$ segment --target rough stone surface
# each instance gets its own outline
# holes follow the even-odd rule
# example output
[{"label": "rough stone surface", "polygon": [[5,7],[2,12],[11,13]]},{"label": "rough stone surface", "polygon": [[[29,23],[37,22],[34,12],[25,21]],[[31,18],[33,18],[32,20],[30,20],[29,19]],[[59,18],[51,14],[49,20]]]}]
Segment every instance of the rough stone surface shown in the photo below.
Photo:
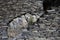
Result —
[{"label": "rough stone surface", "polygon": [[[0,0],[0,40],[60,40],[60,7],[50,7],[53,9],[50,10],[46,10],[49,12],[46,14],[44,13],[43,8],[43,1],[37,0]],[[8,29],[8,30],[5,29],[9,28]]]}]

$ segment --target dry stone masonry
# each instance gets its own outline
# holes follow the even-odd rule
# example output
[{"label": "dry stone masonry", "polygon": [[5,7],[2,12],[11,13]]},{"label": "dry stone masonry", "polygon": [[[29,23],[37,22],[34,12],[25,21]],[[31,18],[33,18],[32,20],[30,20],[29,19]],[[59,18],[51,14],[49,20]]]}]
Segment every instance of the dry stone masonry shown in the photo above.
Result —
[{"label": "dry stone masonry", "polygon": [[60,40],[60,7],[51,7],[51,10],[47,10],[47,14],[45,14],[45,12],[43,8],[43,0],[0,0],[0,40]]}]

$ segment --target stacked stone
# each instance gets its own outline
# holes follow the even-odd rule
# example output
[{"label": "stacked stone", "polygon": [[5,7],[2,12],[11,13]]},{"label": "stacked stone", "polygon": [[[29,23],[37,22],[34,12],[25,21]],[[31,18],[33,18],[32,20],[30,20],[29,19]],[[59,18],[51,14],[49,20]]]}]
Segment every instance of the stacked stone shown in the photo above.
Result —
[{"label": "stacked stone", "polygon": [[[43,6],[42,3],[44,2],[40,1],[32,0],[34,1],[30,0],[14,0],[16,1],[12,0],[8,0],[4,1],[4,0],[0,2],[1,3],[0,8],[1,12],[0,10],[1,15],[0,13],[0,20],[1,18],[0,22],[5,23],[7,23],[14,18],[21,15],[22,14],[26,14],[24,13],[28,12],[32,14],[39,14],[37,15],[41,14],[42,10],[43,10]],[[41,12],[39,12],[40,10]],[[37,11],[37,12],[36,13],[36,11]]]},{"label": "stacked stone", "polygon": [[[8,23],[9,23],[8,36],[9,37],[8,40],[60,40],[60,8],[55,8],[57,7],[53,8],[51,9],[53,10],[46,10],[49,12],[46,14],[44,14],[43,8],[43,4],[42,6],[43,2],[39,0],[1,0],[0,3],[1,4],[0,7],[0,26],[6,26],[7,24]],[[6,30],[5,27],[3,27],[1,28],[2,32],[0,32],[1,36],[0,35],[0,40],[7,40],[7,36],[6,38],[7,32],[4,30]],[[10,21],[11,20],[13,21]]]},{"label": "stacked stone", "polygon": [[[30,31],[33,31],[34,30],[35,32],[36,28],[35,29],[30,29],[29,27],[33,27],[33,26],[29,26],[32,25],[30,22],[32,21],[34,23],[37,22],[38,18],[42,15],[43,15],[43,2],[42,1],[32,1],[30,0],[30,1],[27,0],[27,1],[25,1],[24,3],[22,3],[22,7],[21,7],[21,10],[20,13],[18,13],[16,15],[17,18],[14,18],[13,21],[10,23],[10,28],[12,28],[10,29],[11,30],[13,31],[14,30],[15,32],[13,33],[12,32],[8,32],[11,33],[11,35],[9,34],[10,38],[12,34],[12,37],[15,37],[21,33],[24,33],[24,32],[21,32],[25,29],[28,31],[27,28],[29,28],[30,30],[29,30],[29,33],[30,33]],[[34,32],[31,32],[32,35],[34,34],[34,36],[35,36]],[[27,33],[28,35],[24,34],[22,34],[28,36],[28,35],[31,36]],[[23,40],[25,36],[23,36]],[[13,8],[16,7],[15,5]],[[28,39],[29,37],[25,39]],[[18,18],[17,16],[19,16]],[[26,27],[25,25],[27,25]],[[14,36],[13,34],[15,34]],[[21,30],[21,31],[18,31]],[[19,8],[17,10],[18,10]],[[19,15],[19,14],[21,14]],[[23,20],[23,19],[25,19]],[[16,34],[15,33],[16,32]],[[38,34],[36,33],[36,34]],[[24,27],[25,26],[25,27]],[[32,37],[32,36],[31,37]],[[15,38],[14,39],[15,39]],[[18,40],[18,39],[17,40]]]},{"label": "stacked stone", "polygon": [[[23,14],[28,24],[28,26],[27,27],[21,28],[21,31],[18,31],[19,33],[16,36],[14,36],[13,40],[56,40],[56,39],[59,40],[60,37],[59,37],[59,30],[60,30],[60,28],[59,28],[59,20],[60,18],[59,18],[60,16],[58,16],[59,14],[58,14],[58,11],[55,10],[59,8],[53,9],[53,10],[47,10],[48,11],[48,14],[45,14],[43,15],[43,10],[42,10],[43,8],[40,10],[41,7],[43,6],[41,5],[41,7],[40,6],[39,2],[41,2],[41,1],[35,1],[33,2],[28,6],[28,4],[29,2],[25,2],[25,3],[23,3],[22,7],[23,9],[21,9],[21,13],[22,15],[21,16],[23,16]],[[33,20],[38,20],[34,22],[33,24],[29,24],[30,16],[32,17],[34,15],[34,19]],[[43,15],[42,17],[40,16]],[[38,16],[37,18],[36,16]],[[31,1],[30,2],[31,2]],[[41,14],[42,13],[42,14]],[[20,18],[20,17],[19,17]],[[14,20],[13,20],[14,21]],[[31,21],[30,21],[31,22]],[[13,26],[14,27],[14,26]],[[16,30],[15,31],[16,31]]]}]

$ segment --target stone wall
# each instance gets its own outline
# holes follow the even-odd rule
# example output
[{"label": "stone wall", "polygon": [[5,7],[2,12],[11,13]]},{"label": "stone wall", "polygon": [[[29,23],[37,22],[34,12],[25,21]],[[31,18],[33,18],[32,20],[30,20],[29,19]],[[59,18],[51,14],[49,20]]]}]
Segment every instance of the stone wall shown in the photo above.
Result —
[{"label": "stone wall", "polygon": [[[47,10],[48,13],[46,14],[44,13],[43,8],[43,1],[37,0],[0,0],[0,28],[1,28],[0,32],[1,30],[0,35],[2,32],[2,35],[0,36],[0,40],[56,40],[60,40],[60,7],[51,7],[52,9],[51,10]],[[4,28],[8,28],[8,32],[4,30],[7,30]],[[7,34],[4,36],[4,32],[5,33]],[[8,39],[6,37],[5,36],[9,36],[8,37]],[[4,27],[7,26],[9,27]]]}]

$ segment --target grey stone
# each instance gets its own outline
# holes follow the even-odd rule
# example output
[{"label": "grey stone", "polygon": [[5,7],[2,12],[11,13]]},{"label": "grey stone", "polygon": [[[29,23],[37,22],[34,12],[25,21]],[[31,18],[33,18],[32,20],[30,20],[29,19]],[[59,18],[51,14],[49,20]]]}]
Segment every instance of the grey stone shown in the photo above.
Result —
[{"label": "grey stone", "polygon": [[25,15],[21,16],[21,18],[12,19],[14,20],[10,23],[10,27],[14,29],[14,28],[18,28],[21,27],[19,28],[23,27],[27,27],[28,24],[24,16]]}]

